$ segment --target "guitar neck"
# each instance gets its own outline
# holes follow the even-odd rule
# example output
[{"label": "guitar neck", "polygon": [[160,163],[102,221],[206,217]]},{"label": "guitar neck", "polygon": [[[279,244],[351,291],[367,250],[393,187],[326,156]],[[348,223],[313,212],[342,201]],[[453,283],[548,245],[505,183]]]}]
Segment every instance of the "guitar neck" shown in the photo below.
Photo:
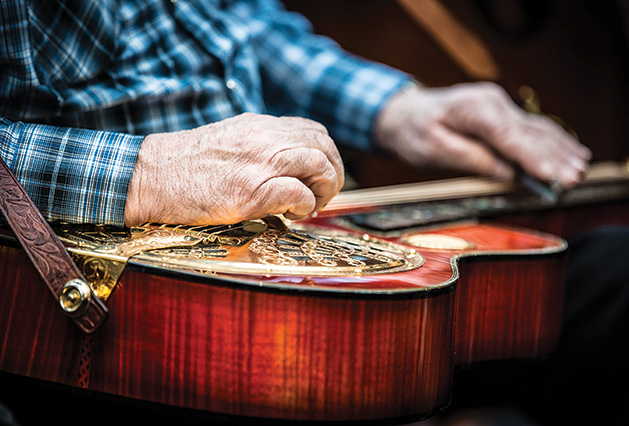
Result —
[{"label": "guitar neck", "polygon": [[321,212],[321,216],[347,216],[354,224],[371,230],[383,232],[473,218],[487,218],[503,214],[529,212],[562,207],[586,205],[597,203],[629,199],[629,170],[626,163],[603,162],[593,164],[582,183],[550,200],[535,195],[516,182],[495,180],[481,177],[459,178],[355,190],[342,192]]},{"label": "guitar neck", "polygon": [[[322,214],[331,216],[346,213],[374,210],[380,207],[436,201],[479,197],[498,196],[508,194],[522,193],[525,189],[515,181],[503,181],[482,177],[465,177],[387,186],[344,191],[340,193],[327,205]],[[614,183],[629,183],[629,163],[600,162],[592,165],[581,184],[577,188],[583,188],[594,185]]]}]

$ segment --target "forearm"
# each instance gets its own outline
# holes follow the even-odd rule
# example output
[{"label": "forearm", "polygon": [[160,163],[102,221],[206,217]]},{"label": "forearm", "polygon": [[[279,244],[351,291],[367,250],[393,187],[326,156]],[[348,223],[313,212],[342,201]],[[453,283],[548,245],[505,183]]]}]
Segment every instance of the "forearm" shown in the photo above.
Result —
[{"label": "forearm", "polygon": [[127,193],[137,154],[143,137],[116,133],[16,122],[0,119],[0,154],[26,190],[46,219],[67,221],[74,223],[104,223],[123,226]]}]

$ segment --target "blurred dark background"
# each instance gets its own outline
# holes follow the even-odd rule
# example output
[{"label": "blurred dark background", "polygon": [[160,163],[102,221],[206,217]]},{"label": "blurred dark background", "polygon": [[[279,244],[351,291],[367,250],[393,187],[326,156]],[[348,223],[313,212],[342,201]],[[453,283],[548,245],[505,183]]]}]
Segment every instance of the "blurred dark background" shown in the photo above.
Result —
[{"label": "blurred dark background", "polygon": [[[502,85],[518,103],[524,104],[519,92],[522,86],[530,86],[538,95],[542,112],[554,115],[575,131],[582,142],[592,149],[595,160],[622,160],[629,156],[627,133],[629,129],[629,31],[627,27],[629,0],[438,0],[439,5],[467,32],[477,37],[490,54],[498,73],[488,78],[472,74],[440,43],[434,32],[414,19],[412,13],[398,1],[368,0],[283,0],[287,8],[302,13],[312,22],[316,32],[330,36],[347,50],[364,57],[382,62],[411,73],[427,86],[440,86],[482,79],[494,80]],[[360,186],[375,186],[420,180],[429,178],[396,162],[358,153],[343,154],[349,159],[349,171]],[[451,29],[437,28],[442,34]],[[418,4],[425,0],[413,0]]]}]

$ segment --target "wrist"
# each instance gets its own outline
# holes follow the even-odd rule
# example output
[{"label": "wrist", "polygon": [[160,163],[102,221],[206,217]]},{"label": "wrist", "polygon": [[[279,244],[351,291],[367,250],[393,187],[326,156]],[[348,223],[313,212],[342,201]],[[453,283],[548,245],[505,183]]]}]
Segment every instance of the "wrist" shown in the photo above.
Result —
[{"label": "wrist", "polygon": [[388,142],[404,120],[404,116],[408,109],[406,106],[408,99],[416,96],[425,88],[422,84],[415,80],[409,80],[402,85],[400,89],[391,96],[386,102],[376,119],[374,127],[374,140],[376,148],[387,150]]},{"label": "wrist", "polygon": [[147,166],[154,163],[154,148],[156,135],[147,135],[144,139],[140,147],[134,167],[128,190],[125,209],[125,226],[134,226],[139,225],[148,221],[150,217],[149,213],[150,209],[150,197],[147,196],[146,191],[147,185],[150,186],[146,181],[149,180]]}]

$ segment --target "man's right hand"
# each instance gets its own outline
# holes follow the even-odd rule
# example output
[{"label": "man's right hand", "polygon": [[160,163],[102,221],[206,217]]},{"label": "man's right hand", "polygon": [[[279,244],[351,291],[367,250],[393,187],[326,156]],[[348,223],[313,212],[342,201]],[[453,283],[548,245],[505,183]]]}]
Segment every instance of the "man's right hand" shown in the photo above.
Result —
[{"label": "man's right hand", "polygon": [[147,222],[171,223],[197,225],[227,224],[264,217],[270,214],[283,214],[290,219],[300,219],[319,210],[343,187],[344,169],[338,150],[323,125],[307,119],[294,117],[276,117],[248,113],[190,130],[147,135],[140,149],[130,185],[125,213],[125,225],[132,226]]}]

